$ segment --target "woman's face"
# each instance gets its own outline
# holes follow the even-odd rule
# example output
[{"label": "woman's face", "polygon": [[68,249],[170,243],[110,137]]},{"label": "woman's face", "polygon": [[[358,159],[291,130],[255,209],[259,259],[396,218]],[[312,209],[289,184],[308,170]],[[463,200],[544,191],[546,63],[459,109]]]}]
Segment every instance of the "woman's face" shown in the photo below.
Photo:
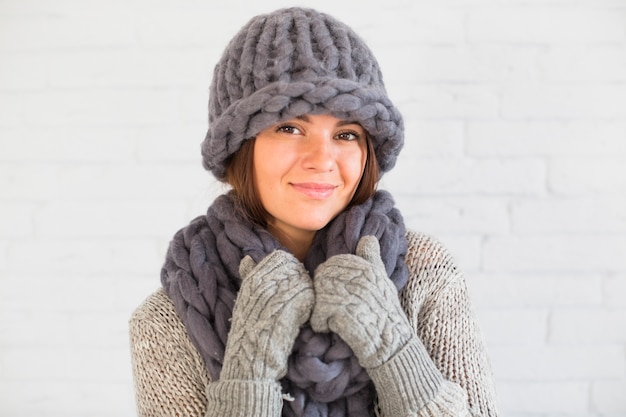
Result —
[{"label": "woman's face", "polygon": [[270,232],[299,241],[312,238],[315,233],[326,225],[348,205],[354,195],[363,173],[367,156],[366,132],[358,123],[341,120],[329,115],[308,115],[277,124],[259,133],[255,139],[253,163],[256,187],[263,206],[269,214],[268,225]]}]

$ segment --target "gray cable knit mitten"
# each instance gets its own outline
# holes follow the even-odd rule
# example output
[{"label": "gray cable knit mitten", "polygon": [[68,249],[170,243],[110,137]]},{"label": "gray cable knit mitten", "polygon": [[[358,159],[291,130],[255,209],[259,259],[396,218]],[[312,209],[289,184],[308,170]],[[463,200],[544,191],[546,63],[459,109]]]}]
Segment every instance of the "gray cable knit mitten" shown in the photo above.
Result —
[{"label": "gray cable knit mitten", "polygon": [[266,416],[279,415],[282,407],[282,394],[278,380],[286,374],[288,359],[301,326],[309,319],[314,301],[312,281],[304,266],[291,254],[277,249],[256,265],[250,257],[245,257],[240,264],[240,274],[243,281],[234,306],[231,327],[228,337],[223,365],[219,381],[210,384],[207,393],[209,401],[209,416],[261,415]]},{"label": "gray cable knit mitten", "polygon": [[348,254],[333,256],[316,269],[314,281],[316,302],[311,319],[311,325],[314,330],[320,332],[332,331],[338,334],[352,349],[364,368],[374,368],[386,362],[409,341],[413,332],[399,301],[397,290],[387,274],[379,253],[379,242],[374,236],[364,236],[359,242],[356,249],[356,255]]},{"label": "gray cable knit mitten", "polygon": [[467,402],[464,391],[456,385],[445,380],[411,326],[401,306],[396,288],[387,275],[379,253],[379,243],[375,237],[365,236],[359,241],[355,255],[349,254],[332,256],[315,270],[314,283],[316,301],[311,318],[311,327],[318,332],[334,331],[350,346],[361,364],[367,371],[376,387],[380,406],[385,416],[467,416]]}]

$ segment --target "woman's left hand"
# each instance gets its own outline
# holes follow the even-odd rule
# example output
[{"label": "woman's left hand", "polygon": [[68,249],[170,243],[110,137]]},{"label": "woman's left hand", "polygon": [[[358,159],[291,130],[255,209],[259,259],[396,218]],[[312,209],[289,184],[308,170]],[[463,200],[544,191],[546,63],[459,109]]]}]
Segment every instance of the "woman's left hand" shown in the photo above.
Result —
[{"label": "woman's left hand", "polygon": [[387,275],[380,254],[379,240],[372,236],[364,236],[358,243],[355,255],[349,254],[335,255],[323,263],[316,269],[313,281],[315,292],[315,303],[310,321],[312,329],[318,332],[332,331],[338,334],[352,349],[363,367],[367,369],[376,367],[386,362],[410,340],[413,331],[399,301],[397,289]]}]

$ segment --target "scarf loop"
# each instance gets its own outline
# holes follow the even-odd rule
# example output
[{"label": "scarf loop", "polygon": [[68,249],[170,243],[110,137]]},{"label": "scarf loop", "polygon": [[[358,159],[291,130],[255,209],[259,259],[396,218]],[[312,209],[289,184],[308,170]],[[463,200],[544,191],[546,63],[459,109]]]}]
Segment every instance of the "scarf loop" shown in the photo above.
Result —
[{"label": "scarf loop", "polygon": [[[287,250],[264,228],[252,224],[240,215],[234,195],[230,193],[217,197],[204,216],[197,217],[189,225],[177,232],[169,246],[161,275],[162,286],[173,302],[191,340],[204,360],[207,373],[213,382],[219,379],[234,304],[241,282],[238,269],[241,259],[249,254],[256,263],[276,249]],[[369,377],[345,342],[335,333],[316,333],[307,325],[300,330],[289,359],[287,375],[281,382],[284,392],[289,393],[295,400],[284,402],[282,415],[287,417],[330,416],[334,417],[371,415],[375,391]],[[408,272],[404,259],[407,252],[406,231],[401,214],[394,206],[393,198],[387,191],[377,191],[374,196],[363,204],[350,207],[338,215],[323,229],[317,232],[304,264],[312,276],[317,266],[333,255],[354,253],[359,239],[364,236],[374,235],[380,242],[381,256],[388,275],[399,291],[407,283]]]}]

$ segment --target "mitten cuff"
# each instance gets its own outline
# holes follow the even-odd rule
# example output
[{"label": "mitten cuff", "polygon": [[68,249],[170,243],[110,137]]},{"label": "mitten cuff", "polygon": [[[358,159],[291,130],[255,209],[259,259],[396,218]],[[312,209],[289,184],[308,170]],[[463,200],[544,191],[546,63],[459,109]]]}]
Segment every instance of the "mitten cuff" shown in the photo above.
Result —
[{"label": "mitten cuff", "polygon": [[[409,341],[401,350],[388,361],[381,366],[367,370],[376,387],[380,406],[385,416],[431,415],[432,407],[453,410],[467,410],[467,402],[465,398],[465,392],[457,385],[444,380],[443,376],[437,368],[419,339],[414,336]],[[439,415],[449,415],[445,412]]]},{"label": "mitten cuff", "polygon": [[234,417],[273,416],[280,417],[282,408],[282,393],[280,384],[273,380],[257,381],[233,380],[221,380],[208,384],[207,391],[207,400],[208,404],[206,417]]}]

